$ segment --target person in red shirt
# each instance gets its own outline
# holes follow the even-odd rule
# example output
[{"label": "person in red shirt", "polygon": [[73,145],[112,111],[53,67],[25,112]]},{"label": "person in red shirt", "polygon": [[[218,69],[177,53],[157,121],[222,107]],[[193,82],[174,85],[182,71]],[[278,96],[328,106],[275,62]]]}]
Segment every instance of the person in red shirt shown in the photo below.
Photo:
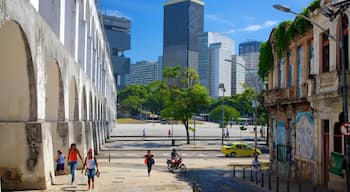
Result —
[{"label": "person in red shirt", "polygon": [[150,153],[152,152],[149,150],[147,150],[147,154],[145,155],[144,156],[144,163],[145,163],[147,167],[148,176],[149,178],[150,174],[152,167],[154,164],[154,155]]},{"label": "person in red shirt", "polygon": [[68,165],[70,165],[70,171],[72,176],[71,180],[71,184],[73,184],[75,179],[75,171],[77,167],[78,161],[78,155],[80,159],[83,164],[83,161],[79,151],[76,147],[76,144],[74,143],[72,143],[68,153]]}]

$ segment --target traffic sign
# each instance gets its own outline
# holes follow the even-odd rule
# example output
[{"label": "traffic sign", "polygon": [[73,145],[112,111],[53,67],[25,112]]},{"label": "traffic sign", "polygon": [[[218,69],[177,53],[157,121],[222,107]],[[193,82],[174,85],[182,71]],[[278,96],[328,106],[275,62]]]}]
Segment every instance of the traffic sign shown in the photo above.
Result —
[{"label": "traffic sign", "polygon": [[349,136],[350,134],[350,124],[348,121],[347,123],[343,123],[340,128],[340,129],[342,133],[343,134],[347,136]]}]

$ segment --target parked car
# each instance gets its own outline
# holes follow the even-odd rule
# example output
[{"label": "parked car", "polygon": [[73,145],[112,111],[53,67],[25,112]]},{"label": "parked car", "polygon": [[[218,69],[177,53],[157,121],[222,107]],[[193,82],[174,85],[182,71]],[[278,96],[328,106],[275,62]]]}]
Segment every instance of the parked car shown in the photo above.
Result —
[{"label": "parked car", "polygon": [[245,143],[239,142],[236,142],[222,146],[221,152],[226,156],[232,156],[230,157],[241,156],[249,156],[260,155],[261,153],[260,149],[256,149],[250,146]]},{"label": "parked car", "polygon": [[162,119],[160,122],[160,124],[168,124],[168,121],[166,119]]}]

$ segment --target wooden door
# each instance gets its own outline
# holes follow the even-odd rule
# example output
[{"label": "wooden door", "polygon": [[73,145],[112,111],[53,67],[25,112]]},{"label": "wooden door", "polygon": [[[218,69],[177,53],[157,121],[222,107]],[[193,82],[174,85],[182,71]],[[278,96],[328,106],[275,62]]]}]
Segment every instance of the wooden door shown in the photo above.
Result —
[{"label": "wooden door", "polygon": [[324,133],[323,137],[324,143],[323,149],[324,149],[323,159],[324,165],[324,184],[327,184],[329,180],[328,163],[329,165],[329,135],[328,133]]}]

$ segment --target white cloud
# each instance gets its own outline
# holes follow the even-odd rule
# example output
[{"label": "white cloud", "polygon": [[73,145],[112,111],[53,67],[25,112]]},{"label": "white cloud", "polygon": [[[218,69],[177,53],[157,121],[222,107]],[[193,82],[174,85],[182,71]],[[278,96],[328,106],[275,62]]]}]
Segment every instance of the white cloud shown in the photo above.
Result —
[{"label": "white cloud", "polygon": [[206,14],[205,17],[206,20],[208,20],[222,24],[230,26],[233,26],[233,23],[229,20],[221,17],[221,16],[214,14]]},{"label": "white cloud", "polygon": [[268,27],[270,27],[278,23],[278,21],[271,20],[267,20],[269,21],[266,21],[262,24],[258,24],[250,25],[242,29],[242,31],[248,32],[252,32],[259,31]]},{"label": "white cloud", "polygon": [[222,33],[226,34],[232,34],[236,32],[236,30],[235,29],[231,29],[225,32]]}]

